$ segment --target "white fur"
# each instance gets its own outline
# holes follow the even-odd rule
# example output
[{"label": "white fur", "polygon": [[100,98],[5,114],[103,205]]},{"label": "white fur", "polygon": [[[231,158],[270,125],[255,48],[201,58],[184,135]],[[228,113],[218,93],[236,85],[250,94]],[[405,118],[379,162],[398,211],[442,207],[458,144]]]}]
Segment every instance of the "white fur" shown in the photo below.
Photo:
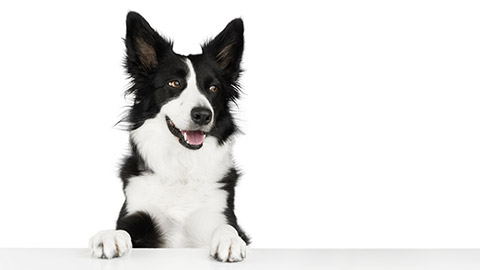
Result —
[{"label": "white fur", "polygon": [[242,261],[246,256],[246,243],[239,237],[238,233],[232,226],[228,225],[220,225],[214,232],[213,238],[211,244],[210,251],[210,255],[214,257],[223,262],[235,262]]},{"label": "white fur", "polygon": [[120,230],[105,230],[99,232],[92,237],[89,242],[89,246],[93,256],[100,258],[105,258],[110,259],[114,257],[118,257],[122,256],[126,253],[132,248],[132,244],[130,236],[126,231]]}]

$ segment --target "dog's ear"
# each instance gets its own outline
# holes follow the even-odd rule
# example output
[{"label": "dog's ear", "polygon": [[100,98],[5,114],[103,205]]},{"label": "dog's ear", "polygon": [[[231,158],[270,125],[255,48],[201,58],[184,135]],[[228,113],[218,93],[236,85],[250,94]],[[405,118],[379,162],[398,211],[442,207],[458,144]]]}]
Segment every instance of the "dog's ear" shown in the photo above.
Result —
[{"label": "dog's ear", "polygon": [[241,70],[240,67],[244,46],[244,27],[242,19],[238,18],[233,20],[226,26],[224,30],[213,39],[202,46],[203,53],[214,59],[218,64],[220,68],[228,74],[231,74],[233,80],[237,79]]},{"label": "dog's ear", "polygon": [[135,75],[140,71],[146,71],[150,70],[158,65],[160,59],[166,55],[173,52],[173,45],[170,41],[166,40],[159,35],[140,14],[133,12],[129,12],[126,21],[126,36],[125,40],[126,50],[126,63],[127,69],[130,74]]}]

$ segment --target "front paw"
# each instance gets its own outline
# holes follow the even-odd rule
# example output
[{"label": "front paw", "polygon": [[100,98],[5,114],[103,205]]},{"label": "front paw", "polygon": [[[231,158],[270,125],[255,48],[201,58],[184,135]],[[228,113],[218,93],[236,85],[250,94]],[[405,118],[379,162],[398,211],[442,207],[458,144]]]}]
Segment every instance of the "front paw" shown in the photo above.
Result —
[{"label": "front paw", "polygon": [[210,255],[217,260],[223,262],[238,262],[243,260],[246,256],[246,243],[238,236],[238,232],[230,225],[220,225],[215,231],[213,235],[210,252]]},{"label": "front paw", "polygon": [[110,259],[116,257],[121,257],[132,248],[132,244],[130,235],[126,231],[122,230],[104,230],[106,231],[101,231],[96,234],[90,239],[89,244],[90,249],[93,256],[99,258]]}]

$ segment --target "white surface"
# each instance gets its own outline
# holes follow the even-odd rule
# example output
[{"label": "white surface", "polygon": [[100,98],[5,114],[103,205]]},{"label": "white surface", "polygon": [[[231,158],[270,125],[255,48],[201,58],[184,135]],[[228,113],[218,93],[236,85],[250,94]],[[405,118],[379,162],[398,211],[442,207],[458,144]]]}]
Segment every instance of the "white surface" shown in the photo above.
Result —
[{"label": "white surface", "polygon": [[202,42],[218,33],[233,18],[241,16],[245,21],[244,96],[237,113],[246,135],[238,138],[235,158],[244,173],[236,194],[239,222],[252,237],[255,248],[295,247],[338,248],[421,247],[480,247],[480,195],[480,105],[480,1],[449,0],[361,1],[348,0],[330,1],[165,1],[1,1],[0,32],[2,36],[0,44],[0,172],[0,247],[85,247],[89,238],[99,230],[113,228],[123,201],[117,166],[128,140],[126,133],[111,127],[118,121],[126,103],[122,95],[128,84],[122,66],[124,53],[125,17],[128,10],[139,11],[158,30],[175,41],[175,49],[180,53],[198,53]]},{"label": "white surface", "polygon": [[29,269],[68,270],[85,269],[93,270],[154,269],[266,269],[290,270],[294,269],[301,270],[305,269],[326,270],[386,270],[450,270],[454,269],[469,270],[480,270],[480,250],[332,250],[310,249],[257,249],[249,250],[246,260],[239,263],[220,263],[208,257],[208,250],[198,249],[178,249],[146,250],[134,249],[131,253],[124,257],[111,260],[96,259],[89,256],[88,250],[84,249],[0,249],[0,270],[24,270]]}]

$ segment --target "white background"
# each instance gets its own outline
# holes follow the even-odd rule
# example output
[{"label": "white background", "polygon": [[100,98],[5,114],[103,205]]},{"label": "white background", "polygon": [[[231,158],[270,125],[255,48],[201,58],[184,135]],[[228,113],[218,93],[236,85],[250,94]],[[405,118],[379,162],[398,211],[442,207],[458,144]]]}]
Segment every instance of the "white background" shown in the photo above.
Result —
[{"label": "white background", "polygon": [[127,148],[128,135],[114,126],[127,104],[122,94],[129,84],[123,69],[125,15],[130,10],[139,11],[159,32],[175,40],[175,50],[180,54],[199,53],[201,43],[221,31],[231,19],[241,16],[245,23],[246,44],[242,82],[245,94],[236,115],[245,134],[238,137],[235,157],[244,174],[237,191],[237,213],[240,223],[253,238],[253,248],[377,248],[480,247],[480,15],[478,1],[296,1],[212,2],[206,1],[131,1],[76,1],[5,1],[0,4],[0,90],[0,247],[85,247],[90,236],[100,229],[113,228],[123,199],[120,181],[117,177],[118,162]]}]

